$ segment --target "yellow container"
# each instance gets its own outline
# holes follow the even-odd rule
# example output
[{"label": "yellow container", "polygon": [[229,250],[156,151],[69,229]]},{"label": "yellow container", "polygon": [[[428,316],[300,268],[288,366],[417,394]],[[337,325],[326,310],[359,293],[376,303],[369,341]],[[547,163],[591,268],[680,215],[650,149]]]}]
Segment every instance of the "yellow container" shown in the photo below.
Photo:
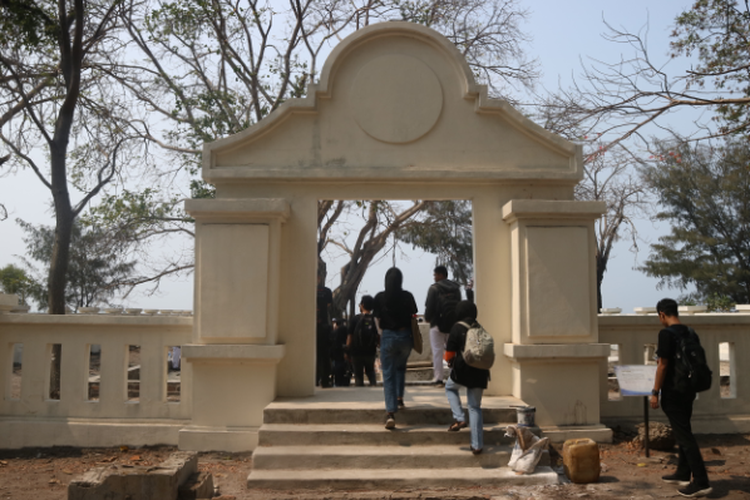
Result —
[{"label": "yellow container", "polygon": [[571,439],[564,442],[563,447],[563,463],[566,476],[574,483],[588,483],[597,482],[599,478],[601,469],[598,444],[594,441],[588,438]]}]

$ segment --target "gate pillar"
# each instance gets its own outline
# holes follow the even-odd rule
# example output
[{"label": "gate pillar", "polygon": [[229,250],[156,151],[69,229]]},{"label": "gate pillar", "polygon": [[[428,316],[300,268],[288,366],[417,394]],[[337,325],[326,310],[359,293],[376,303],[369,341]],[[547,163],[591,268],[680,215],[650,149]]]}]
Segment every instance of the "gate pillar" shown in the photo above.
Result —
[{"label": "gate pillar", "polygon": [[504,344],[503,352],[512,363],[512,394],[536,408],[536,423],[555,441],[583,435],[599,441],[611,441],[611,430],[600,424],[600,365],[609,355],[610,345],[598,343],[598,327],[596,295],[596,270],[594,221],[606,209],[603,202],[539,200],[512,200],[503,206],[503,218],[511,227],[512,305],[512,342]]},{"label": "gate pillar", "polygon": [[186,201],[186,211],[196,219],[195,315],[192,343],[182,347],[183,362],[191,363],[193,372],[192,422],[179,432],[179,448],[200,451],[214,450],[247,451],[257,447],[258,429],[262,423],[262,411],[276,396],[277,365],[285,353],[285,346],[277,343],[279,298],[281,226],[290,214],[289,204],[283,199],[214,199]]}]

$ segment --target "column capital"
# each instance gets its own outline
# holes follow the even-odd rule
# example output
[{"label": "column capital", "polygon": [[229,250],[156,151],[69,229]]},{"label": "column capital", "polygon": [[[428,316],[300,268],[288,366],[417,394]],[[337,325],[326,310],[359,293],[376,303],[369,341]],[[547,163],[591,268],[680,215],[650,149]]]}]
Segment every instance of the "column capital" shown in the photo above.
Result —
[{"label": "column capital", "polygon": [[285,199],[275,198],[254,198],[252,199],[191,199],[185,200],[185,210],[199,222],[263,222],[276,221],[285,222],[289,217],[291,211],[290,205]]}]

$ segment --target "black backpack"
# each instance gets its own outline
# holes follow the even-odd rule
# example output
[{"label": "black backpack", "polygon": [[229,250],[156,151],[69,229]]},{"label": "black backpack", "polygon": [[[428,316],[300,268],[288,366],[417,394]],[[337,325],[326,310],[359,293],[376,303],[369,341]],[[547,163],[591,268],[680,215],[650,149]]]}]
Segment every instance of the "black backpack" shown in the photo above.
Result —
[{"label": "black backpack", "polygon": [[453,326],[459,318],[456,317],[456,307],[461,299],[461,295],[460,288],[451,281],[449,285],[442,281],[438,286],[438,309],[439,317],[437,323],[440,332],[446,333],[450,333]]},{"label": "black backpack", "polygon": [[673,386],[675,390],[682,393],[701,392],[708,390],[712,383],[712,372],[707,364],[705,352],[695,331],[688,327],[686,333],[670,328],[675,339],[674,370]]},{"label": "black backpack", "polygon": [[352,346],[355,351],[362,351],[366,352],[375,350],[379,341],[379,335],[374,316],[371,314],[362,314],[355,328],[352,340],[353,345]]}]

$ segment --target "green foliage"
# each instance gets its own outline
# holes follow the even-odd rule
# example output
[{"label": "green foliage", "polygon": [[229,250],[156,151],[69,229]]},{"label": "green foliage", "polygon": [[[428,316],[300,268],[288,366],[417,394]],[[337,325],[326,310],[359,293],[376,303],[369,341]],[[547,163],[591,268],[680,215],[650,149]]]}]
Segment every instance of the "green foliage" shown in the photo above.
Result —
[{"label": "green foliage", "polygon": [[681,305],[691,306],[700,305],[705,305],[707,308],[707,312],[731,312],[736,305],[735,301],[732,298],[715,294],[705,297],[700,296],[694,293],[692,293],[678,298],[678,303]]},{"label": "green foliage", "polygon": [[[53,44],[57,35],[58,26],[54,20],[55,18],[54,10],[56,6],[56,2],[38,2],[26,0],[1,0],[0,5],[0,46],[16,46],[21,45],[29,47],[37,47],[44,44]],[[50,9],[53,15],[47,14]]]},{"label": "green foliage", "polygon": [[216,190],[214,186],[209,184],[202,180],[192,179],[190,183],[191,198],[196,199],[210,199],[215,197],[215,192]]},{"label": "green foliage", "polygon": [[652,245],[652,253],[641,269],[649,275],[661,279],[660,284],[686,289],[691,284],[696,287],[695,299],[704,303],[716,297],[740,303],[750,303],[750,145],[743,141],[725,143],[721,148],[685,145],[671,149],[665,146],[662,153],[656,156],[656,164],[644,170],[644,181],[660,197],[662,210],[657,215],[657,219],[669,221],[672,225],[671,234],[660,238],[659,243]]},{"label": "green foliage", "polygon": [[[750,64],[750,7],[747,1],[740,2],[736,0],[696,0],[690,10],[686,10],[676,18],[676,27],[672,35],[674,40],[671,44],[673,55],[697,55],[699,64],[690,71],[690,80],[702,87],[711,82],[719,91],[729,91],[730,97],[750,97],[750,75],[748,71]],[[727,122],[724,132],[750,132],[750,105],[746,102],[734,102],[728,101],[718,106],[717,111]]]},{"label": "green foliage", "polygon": [[467,200],[426,201],[424,211],[418,216],[415,222],[404,227],[398,234],[399,239],[416,247],[437,255],[437,264],[445,265],[452,273],[456,280],[461,283],[468,283],[473,277],[472,217],[472,209],[471,202]]},{"label": "green foliage", "polygon": [[[110,237],[108,233],[95,226],[87,226],[80,222],[76,222],[73,227],[70,255],[70,264],[68,268],[65,301],[68,306],[75,308],[100,304],[113,297],[117,291],[128,285],[127,281],[134,273],[136,262],[127,260],[128,248]],[[36,226],[20,220],[18,222],[27,234],[23,241],[27,244],[28,257],[42,266],[45,276],[51,260],[55,235],[54,228],[46,226]],[[40,309],[46,306],[48,293],[45,279],[38,279],[29,294],[38,302]],[[31,262],[27,259],[26,264],[33,268]]]},{"label": "green foliage", "polygon": [[729,297],[725,296],[721,296],[717,294],[714,294],[706,299],[706,304],[709,312],[729,312],[735,307],[736,303]]},{"label": "green foliage", "polygon": [[180,232],[187,232],[192,234],[190,230],[194,221],[182,211],[182,199],[174,198],[165,201],[161,197],[163,193],[154,188],[147,188],[137,192],[125,190],[117,195],[110,195],[104,196],[101,202],[90,210],[88,214],[81,216],[81,224],[85,227],[96,228],[106,233],[110,239],[122,248],[133,250],[140,244],[146,242],[150,239],[157,236]]},{"label": "green foliage", "polygon": [[18,295],[23,305],[28,305],[25,298],[30,295],[35,285],[33,279],[21,268],[10,264],[0,269],[0,286],[3,292],[5,293]]}]

